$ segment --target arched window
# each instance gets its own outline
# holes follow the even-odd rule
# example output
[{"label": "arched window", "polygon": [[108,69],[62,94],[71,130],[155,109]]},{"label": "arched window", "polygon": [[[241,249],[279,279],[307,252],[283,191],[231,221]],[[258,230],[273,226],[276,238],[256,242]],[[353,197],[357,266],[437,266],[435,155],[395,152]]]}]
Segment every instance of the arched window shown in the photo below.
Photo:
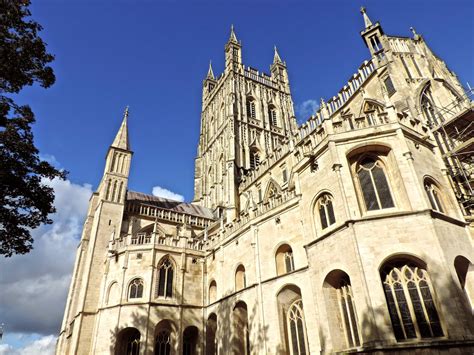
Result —
[{"label": "arched window", "polygon": [[289,245],[285,244],[278,248],[275,258],[276,260],[277,274],[280,275],[287,273],[288,273],[295,270],[293,253],[292,249]]},{"label": "arched window", "polygon": [[171,351],[171,335],[169,330],[163,330],[159,331],[155,339],[155,355],[170,355]]},{"label": "arched window", "polygon": [[333,270],[326,276],[324,284],[324,292],[329,324],[329,328],[332,335],[334,350],[341,350],[347,347],[350,348],[359,346],[360,342],[359,329],[356,310],[353,295],[352,288],[349,276],[344,272],[340,270]]},{"label": "arched window", "polygon": [[129,299],[140,298],[143,296],[143,292],[144,284],[142,279],[138,278],[137,278],[133,280],[132,281],[129,286]]},{"label": "arched window", "polygon": [[173,293],[173,280],[174,270],[173,265],[169,259],[170,258],[164,258],[160,263],[158,267],[159,271],[158,280],[157,297],[162,297],[171,298]]},{"label": "arched window", "polygon": [[289,337],[288,341],[290,345],[290,354],[295,355],[304,355],[309,354],[306,344],[306,331],[302,300],[300,299],[294,302],[289,308],[287,312],[287,325],[289,332]]},{"label": "arched window", "polygon": [[184,330],[183,335],[183,355],[196,355],[196,349],[198,338],[198,331],[197,327],[193,326],[189,326]]},{"label": "arched window", "polygon": [[366,208],[369,211],[394,207],[394,203],[391,194],[389,186],[385,173],[384,168],[380,160],[367,156],[361,159],[357,165],[357,169],[356,170]]},{"label": "arched window", "polygon": [[233,353],[241,355],[250,355],[250,347],[248,325],[248,315],[247,306],[245,302],[241,301],[236,304],[233,310],[232,315],[232,323],[233,329],[232,333],[231,348],[233,349]]},{"label": "arched window", "polygon": [[260,157],[258,151],[254,150],[250,152],[250,169],[255,169],[260,163]]},{"label": "arched window", "polygon": [[474,265],[466,258],[462,256],[457,256],[454,261],[454,265],[462,289],[465,294],[468,301],[471,307],[472,312],[474,315]]},{"label": "arched window", "polygon": [[268,112],[269,120],[271,125],[276,127],[278,122],[277,117],[277,111],[275,107],[271,105],[268,108]]},{"label": "arched window", "polygon": [[139,355],[140,351],[140,332],[135,328],[125,328],[119,332],[117,336],[117,340],[115,350],[115,355]]},{"label": "arched window", "polygon": [[217,297],[217,285],[215,280],[212,280],[209,287],[209,293],[208,295],[209,303],[212,303],[216,301]]},{"label": "arched window", "polygon": [[206,355],[213,355],[217,354],[216,334],[217,330],[217,317],[213,312],[208,318],[206,325]]},{"label": "arched window", "polygon": [[237,267],[235,275],[235,290],[237,291],[242,289],[246,287],[246,281],[245,268],[242,264]]},{"label": "arched window", "polygon": [[422,338],[440,337],[444,335],[435,303],[432,286],[427,272],[424,268],[410,261],[401,261],[388,264],[382,268],[381,275],[388,308],[395,336],[398,341],[407,339]]},{"label": "arched window", "polygon": [[427,179],[426,179],[424,184],[427,195],[431,205],[432,209],[439,212],[444,213],[444,210],[443,205],[441,201],[440,191],[438,187],[431,181]]},{"label": "arched window", "polygon": [[281,339],[285,340],[284,344],[285,349],[282,349],[282,353],[294,355],[304,355],[309,354],[305,321],[301,292],[300,288],[295,285],[287,285],[277,294],[277,301],[279,312]]},{"label": "arched window", "polygon": [[324,229],[331,225],[335,223],[335,218],[332,200],[332,196],[328,194],[324,194],[318,199],[317,203],[317,207],[319,215],[320,222],[321,224],[321,228]]},{"label": "arched window", "polygon": [[255,119],[256,117],[256,115],[255,102],[253,98],[249,97],[246,102],[247,116],[247,117]]}]

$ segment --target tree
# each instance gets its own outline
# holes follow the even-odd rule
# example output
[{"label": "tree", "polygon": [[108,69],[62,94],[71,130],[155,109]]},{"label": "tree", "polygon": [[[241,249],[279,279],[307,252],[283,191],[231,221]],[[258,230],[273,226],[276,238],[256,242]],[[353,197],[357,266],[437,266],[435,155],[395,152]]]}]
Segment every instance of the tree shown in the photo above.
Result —
[{"label": "tree", "polygon": [[22,88],[36,83],[45,88],[49,87],[56,81],[53,71],[49,64],[55,57],[47,52],[46,45],[39,36],[42,26],[31,19],[30,0],[0,0],[0,253],[7,257],[17,254],[25,254],[33,248],[33,240],[31,230],[43,224],[53,223],[48,215],[55,212],[53,189],[47,185],[47,181],[56,178],[66,179],[66,172],[58,170],[47,162],[40,159],[38,150],[34,144],[31,127],[35,120],[33,112],[28,105],[20,106],[15,103],[12,96],[19,93]]}]

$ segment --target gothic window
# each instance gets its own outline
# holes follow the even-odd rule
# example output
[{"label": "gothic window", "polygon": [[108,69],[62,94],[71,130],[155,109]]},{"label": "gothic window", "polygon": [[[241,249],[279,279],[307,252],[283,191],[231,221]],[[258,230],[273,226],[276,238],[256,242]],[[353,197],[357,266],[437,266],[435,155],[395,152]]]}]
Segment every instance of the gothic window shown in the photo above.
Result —
[{"label": "gothic window", "polygon": [[213,280],[210,284],[209,288],[208,297],[209,304],[215,302],[217,298],[217,285],[215,280]]},{"label": "gothic window", "polygon": [[159,273],[158,278],[158,282],[157,297],[171,298],[173,293],[173,280],[174,270],[173,265],[169,259],[170,258],[166,258],[161,261],[158,267]]},{"label": "gothic window", "polygon": [[278,121],[277,120],[277,111],[275,107],[273,106],[269,106],[268,111],[269,120],[272,126],[277,126]]},{"label": "gothic window", "polygon": [[256,117],[256,113],[255,102],[256,101],[251,98],[247,98],[246,104],[247,112],[247,117],[255,119]]},{"label": "gothic window", "polygon": [[117,282],[115,280],[109,287],[106,299],[106,305],[113,305],[120,301],[120,290]]},{"label": "gothic window", "polygon": [[246,287],[246,279],[245,268],[243,265],[239,265],[236,270],[235,277],[235,290],[237,291],[242,289]]},{"label": "gothic window", "polygon": [[391,194],[389,186],[381,160],[367,156],[364,157],[358,162],[356,171],[366,208],[368,211],[377,210],[394,207],[394,203]]},{"label": "gothic window", "polygon": [[129,299],[140,298],[142,298],[143,294],[143,290],[144,286],[143,280],[139,278],[133,279],[129,286]]},{"label": "gothic window", "polygon": [[329,328],[332,335],[334,349],[339,350],[360,346],[359,327],[351,283],[349,276],[341,270],[332,270],[326,277],[324,283],[324,292],[327,309]]},{"label": "gothic window", "polygon": [[444,210],[443,205],[441,201],[440,192],[439,188],[432,182],[429,180],[425,180],[425,184],[424,184],[427,195],[432,209],[439,212],[444,213]]},{"label": "gothic window", "polygon": [[155,355],[170,355],[171,351],[171,335],[169,331],[167,330],[161,330],[157,335],[155,341]]},{"label": "gothic window", "polygon": [[333,206],[332,197],[328,194],[324,194],[318,199],[317,206],[318,212],[321,225],[321,228],[324,229],[331,225],[335,223],[335,218]]},{"label": "gothic window", "polygon": [[216,314],[212,313],[208,318],[206,325],[206,355],[216,355],[217,351],[217,343],[216,339],[217,325],[217,318]]},{"label": "gothic window", "polygon": [[195,355],[197,354],[196,350],[198,339],[198,331],[197,327],[193,326],[189,326],[184,330],[183,335],[183,355]]},{"label": "gothic window", "polygon": [[140,355],[140,338],[141,336],[139,331],[135,328],[126,328],[121,330],[117,336],[115,351],[115,355]]},{"label": "gothic window", "polygon": [[232,330],[231,346],[233,350],[233,353],[241,355],[250,355],[250,343],[249,338],[248,319],[248,315],[247,306],[245,302],[239,301],[235,306],[232,313]]},{"label": "gothic window", "polygon": [[280,275],[291,272],[295,270],[293,253],[292,249],[289,245],[285,244],[281,246],[277,249],[276,256],[276,260],[277,274]]},{"label": "gothic window", "polygon": [[468,259],[463,256],[458,255],[454,261],[454,265],[459,281],[461,287],[471,308],[471,310],[474,314],[474,266]]},{"label": "gothic window", "polygon": [[423,267],[420,267],[411,262],[402,262],[384,267],[381,275],[388,308],[395,337],[399,341],[409,339],[440,337],[444,335],[433,295],[432,285],[427,272]]},{"label": "gothic window", "polygon": [[309,354],[309,350],[307,349],[307,345],[305,323],[302,300],[299,299],[292,303],[287,312],[288,345],[289,343],[290,355],[304,355]]},{"label": "gothic window", "polygon": [[368,101],[364,103],[364,115],[366,116],[368,124],[370,125],[374,125],[378,124],[378,120],[379,114],[383,112],[383,107],[372,102]]},{"label": "gothic window", "polygon": [[250,152],[250,169],[255,169],[260,163],[260,157],[258,152],[257,151],[254,151]]}]

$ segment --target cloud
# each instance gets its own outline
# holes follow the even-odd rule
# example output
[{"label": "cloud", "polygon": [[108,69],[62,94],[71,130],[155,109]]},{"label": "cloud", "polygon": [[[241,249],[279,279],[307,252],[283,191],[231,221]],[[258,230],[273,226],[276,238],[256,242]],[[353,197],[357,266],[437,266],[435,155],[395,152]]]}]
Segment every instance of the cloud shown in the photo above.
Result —
[{"label": "cloud", "polygon": [[58,169],[61,168],[61,165],[54,155],[46,154],[41,154],[40,152],[39,157],[40,159],[47,162]]},{"label": "cloud", "polygon": [[309,117],[310,116],[316,112],[319,107],[319,104],[317,100],[309,99],[296,106],[296,110],[299,116],[301,121],[306,121]]},{"label": "cloud", "polygon": [[87,209],[89,199],[92,193],[91,184],[79,185],[66,181],[56,179],[48,182],[55,192],[55,204],[57,211],[52,217],[54,223],[33,230],[34,248],[28,255],[16,255],[10,258],[0,258],[0,268],[1,272],[0,281],[1,299],[0,306],[1,322],[5,323],[5,332],[12,333],[36,333],[43,335],[58,334],[63,314],[76,251]]},{"label": "cloud", "polygon": [[155,186],[152,190],[152,194],[155,196],[164,198],[178,201],[183,202],[185,197],[181,195],[159,186]]},{"label": "cloud", "polygon": [[56,341],[56,337],[52,335],[47,335],[34,340],[30,341],[20,348],[15,348],[8,344],[0,344],[0,355],[53,355],[55,351]]}]

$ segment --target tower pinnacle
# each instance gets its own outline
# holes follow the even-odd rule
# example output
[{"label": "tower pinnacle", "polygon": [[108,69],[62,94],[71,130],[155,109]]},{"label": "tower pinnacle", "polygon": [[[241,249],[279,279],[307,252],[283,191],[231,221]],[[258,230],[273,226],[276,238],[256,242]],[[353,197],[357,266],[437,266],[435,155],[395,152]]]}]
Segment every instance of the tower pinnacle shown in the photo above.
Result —
[{"label": "tower pinnacle", "polygon": [[231,27],[231,31],[230,35],[229,42],[238,42],[237,38],[234,31],[234,27],[232,23]]},{"label": "tower pinnacle", "polygon": [[128,122],[129,108],[128,106],[125,108],[123,120],[115,138],[111,146],[117,148],[126,150],[130,150],[128,136]]},{"label": "tower pinnacle", "polygon": [[215,78],[212,67],[212,61],[209,62],[209,67],[207,75],[207,77],[205,78],[210,79],[215,79]]},{"label": "tower pinnacle", "polygon": [[374,25],[368,16],[366,12],[366,9],[363,5],[360,10],[361,14],[362,13],[366,29],[372,26]]},{"label": "tower pinnacle", "polygon": [[274,64],[277,63],[283,63],[280,57],[276,46],[274,46],[274,58],[273,62]]}]

